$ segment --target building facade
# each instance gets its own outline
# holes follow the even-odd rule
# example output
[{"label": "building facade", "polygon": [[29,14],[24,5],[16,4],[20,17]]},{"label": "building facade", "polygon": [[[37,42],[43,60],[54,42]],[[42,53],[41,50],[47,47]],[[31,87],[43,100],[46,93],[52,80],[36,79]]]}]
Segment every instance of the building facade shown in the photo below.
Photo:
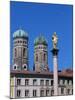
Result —
[{"label": "building facade", "polygon": [[[54,92],[53,79],[53,73],[47,72],[49,73],[39,73],[27,71],[11,71],[11,98],[22,98],[26,97],[24,98],[29,97],[39,97],[50,96],[54,96]],[[58,94],[59,96],[64,95],[62,96],[67,95],[72,95],[73,93],[73,81],[72,76],[72,72],[71,70],[68,74],[67,70],[65,74],[62,73],[64,72],[59,72],[59,77],[58,88],[59,92]]]},{"label": "building facade", "polygon": [[[48,45],[46,39],[42,36],[37,37],[34,42],[34,69],[33,71],[29,70],[28,51],[28,36],[27,32],[24,31],[20,29],[15,32],[14,31],[13,38],[13,54],[12,69],[10,73],[10,98],[22,98],[37,97],[54,96],[54,83],[53,72],[49,71],[48,64],[48,49],[47,51]],[[72,95],[73,93],[73,71],[70,69],[66,69],[66,70],[58,72],[58,93],[59,97],[61,95]]]}]

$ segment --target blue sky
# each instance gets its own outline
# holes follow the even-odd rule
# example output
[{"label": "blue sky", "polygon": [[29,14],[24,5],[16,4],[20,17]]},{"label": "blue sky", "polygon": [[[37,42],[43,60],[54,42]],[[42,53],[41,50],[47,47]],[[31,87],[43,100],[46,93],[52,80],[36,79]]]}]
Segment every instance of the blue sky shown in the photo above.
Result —
[{"label": "blue sky", "polygon": [[34,49],[34,39],[41,34],[45,37],[48,43],[48,65],[50,70],[53,70],[53,60],[51,51],[52,47],[52,40],[51,40],[53,32],[57,32],[58,38],[59,38],[58,41],[59,54],[58,55],[58,66],[59,70],[61,70],[67,68],[72,68],[73,64],[73,56],[72,52],[73,48],[73,43],[72,45],[73,39],[72,41],[73,37],[73,6],[71,5],[66,5],[52,4],[36,3],[19,2],[12,2],[14,1],[10,2],[10,30],[11,28],[10,35],[11,44],[10,47],[10,64],[12,64],[12,55],[13,39],[12,37],[14,32],[20,28],[28,32],[29,40],[29,66],[31,70],[33,66],[33,61],[34,55],[33,57]]}]

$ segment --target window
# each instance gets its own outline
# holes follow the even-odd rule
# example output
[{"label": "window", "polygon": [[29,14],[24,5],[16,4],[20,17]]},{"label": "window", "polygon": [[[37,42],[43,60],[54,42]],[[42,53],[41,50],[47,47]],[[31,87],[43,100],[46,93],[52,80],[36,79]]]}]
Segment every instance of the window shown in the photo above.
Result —
[{"label": "window", "polygon": [[25,41],[22,42],[25,44],[27,44],[27,42]]},{"label": "window", "polygon": [[17,97],[20,97],[21,95],[21,90],[17,90]]},{"label": "window", "polygon": [[64,88],[61,88],[61,94],[64,94]]},{"label": "window", "polygon": [[19,42],[22,43],[22,41]]},{"label": "window", "polygon": [[33,90],[33,97],[36,97],[37,95],[37,91],[35,90]]},{"label": "window", "polygon": [[14,66],[14,69],[16,69],[16,66]]},{"label": "window", "polygon": [[25,43],[25,41],[22,42]]},{"label": "window", "polygon": [[40,47],[39,45],[38,49],[42,48]]},{"label": "window", "polygon": [[72,81],[72,86],[73,84],[73,79]]},{"label": "window", "polygon": [[49,80],[46,80],[46,86],[49,86]]},{"label": "window", "polygon": [[40,80],[40,85],[43,86],[44,84],[44,80]]},{"label": "window", "polygon": [[60,85],[60,80],[58,80],[58,84]]},{"label": "window", "polygon": [[51,80],[51,86],[53,86],[53,80]]},{"label": "window", "polygon": [[72,90],[72,95],[73,93],[73,88]]},{"label": "window", "polygon": [[29,85],[29,79],[27,79],[26,78],[25,83],[26,86]]},{"label": "window", "polygon": [[49,90],[46,90],[46,96],[49,96]]},{"label": "window", "polygon": [[36,61],[38,61],[38,54],[36,54]]},{"label": "window", "polygon": [[65,84],[65,80],[63,80],[63,86]]},{"label": "window", "polygon": [[37,85],[37,80],[35,78],[33,81],[33,85]]},{"label": "window", "polygon": [[21,79],[17,79],[17,85],[21,85]]},{"label": "window", "polygon": [[41,89],[40,94],[41,97],[44,96],[44,90],[42,90]]},{"label": "window", "polygon": [[43,59],[45,62],[46,58],[46,54],[44,54],[44,57]]},{"label": "window", "polygon": [[18,66],[14,65],[14,69],[17,69],[17,67]]},{"label": "window", "polygon": [[25,54],[26,51],[24,47],[23,52],[23,56],[24,58]]},{"label": "window", "polygon": [[42,52],[40,52],[40,62],[42,62]]},{"label": "window", "polygon": [[55,95],[54,94],[54,90],[51,90],[51,96]]},{"label": "window", "polygon": [[67,89],[67,94],[70,94],[70,89]]},{"label": "window", "polygon": [[24,65],[24,69],[26,69],[26,65]]},{"label": "window", "polygon": [[27,69],[27,65],[25,63],[23,66],[23,69],[27,70],[25,69]]},{"label": "window", "polygon": [[17,55],[17,49],[15,47],[15,58]]},{"label": "window", "polygon": [[28,97],[29,95],[29,90],[25,90],[25,97]]},{"label": "window", "polygon": [[69,80],[67,80],[68,86],[69,84]]}]

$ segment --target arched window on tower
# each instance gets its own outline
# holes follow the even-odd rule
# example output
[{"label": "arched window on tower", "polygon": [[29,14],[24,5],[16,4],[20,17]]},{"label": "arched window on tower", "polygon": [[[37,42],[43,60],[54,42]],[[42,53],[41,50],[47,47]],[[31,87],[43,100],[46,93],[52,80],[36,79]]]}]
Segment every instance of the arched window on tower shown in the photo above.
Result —
[{"label": "arched window on tower", "polygon": [[15,58],[17,55],[17,49],[15,47]]},{"label": "arched window on tower", "polygon": [[38,61],[38,54],[36,54],[36,61]]},{"label": "arched window on tower", "polygon": [[45,53],[43,59],[45,62],[46,58],[46,54]]},{"label": "arched window on tower", "polygon": [[23,52],[23,57],[25,57],[25,53],[26,51],[24,47]]}]

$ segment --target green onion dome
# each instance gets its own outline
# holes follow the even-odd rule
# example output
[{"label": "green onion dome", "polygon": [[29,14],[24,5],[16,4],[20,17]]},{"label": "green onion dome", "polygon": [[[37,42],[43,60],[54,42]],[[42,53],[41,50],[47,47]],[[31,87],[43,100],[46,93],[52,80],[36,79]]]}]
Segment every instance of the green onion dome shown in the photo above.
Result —
[{"label": "green onion dome", "polygon": [[44,37],[42,36],[37,37],[34,41],[34,44],[35,46],[40,44],[47,45],[47,43]]},{"label": "green onion dome", "polygon": [[13,35],[13,38],[23,38],[21,37],[25,38],[28,38],[28,33],[21,29],[20,29],[16,31],[15,31]]}]

